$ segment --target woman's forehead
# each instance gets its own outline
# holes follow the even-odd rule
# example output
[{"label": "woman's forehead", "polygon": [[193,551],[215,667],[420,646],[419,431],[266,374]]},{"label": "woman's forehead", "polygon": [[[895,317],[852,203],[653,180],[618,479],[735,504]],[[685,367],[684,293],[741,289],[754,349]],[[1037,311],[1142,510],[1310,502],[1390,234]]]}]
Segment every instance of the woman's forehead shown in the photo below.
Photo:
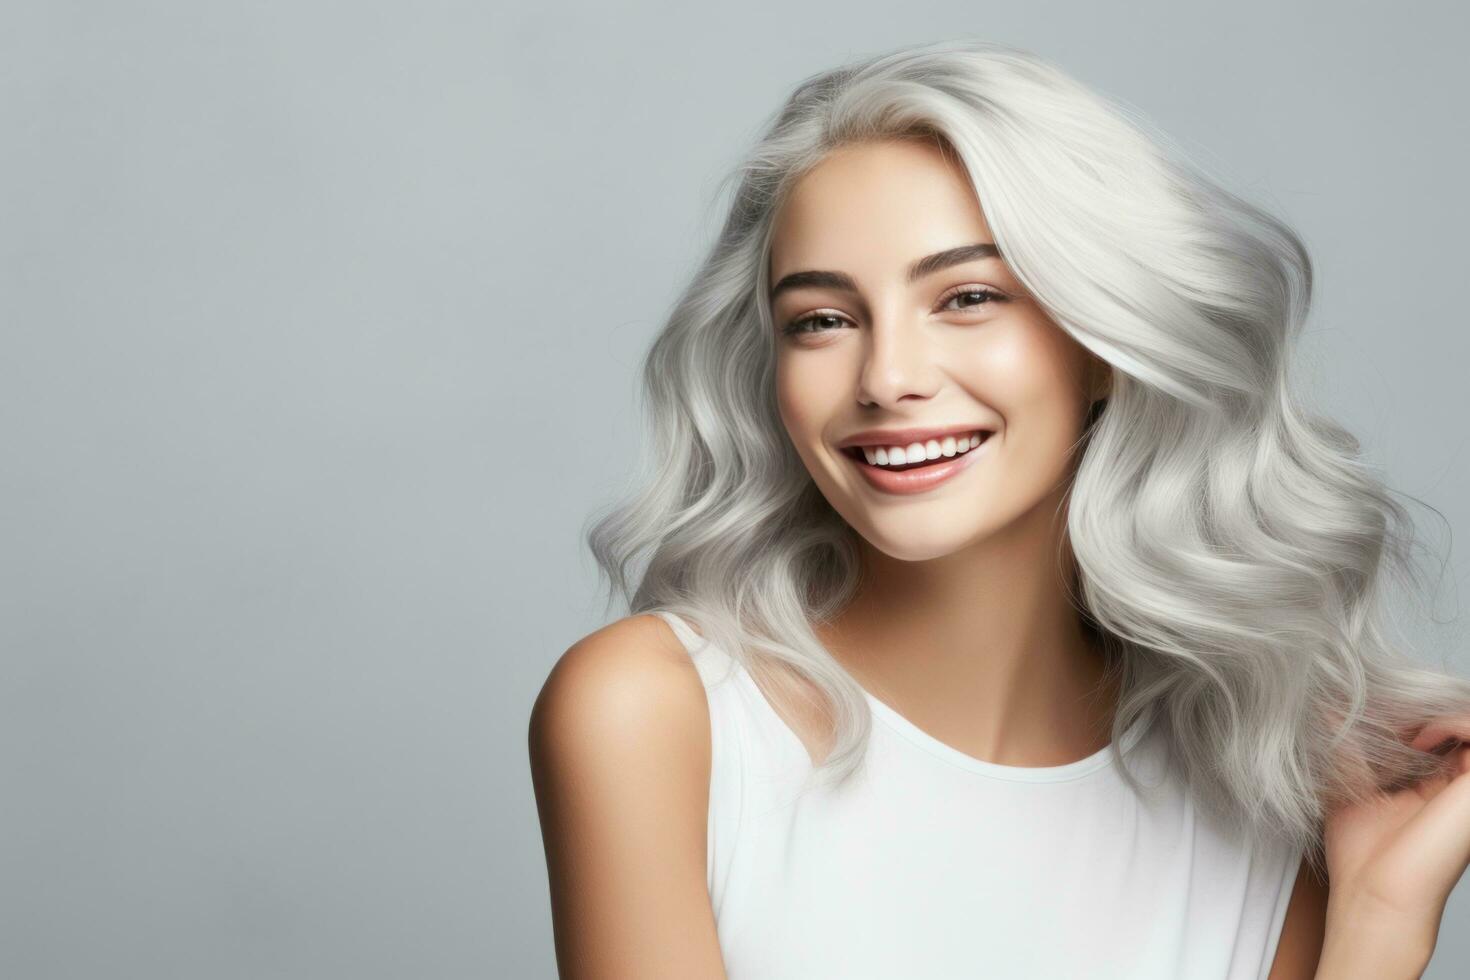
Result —
[{"label": "woman's forehead", "polygon": [[861,144],[836,150],[796,182],[775,217],[771,251],[772,273],[779,276],[801,268],[839,266],[849,271],[906,268],[914,259],[955,245],[993,240],[967,176],[930,145],[907,140],[902,143]]}]

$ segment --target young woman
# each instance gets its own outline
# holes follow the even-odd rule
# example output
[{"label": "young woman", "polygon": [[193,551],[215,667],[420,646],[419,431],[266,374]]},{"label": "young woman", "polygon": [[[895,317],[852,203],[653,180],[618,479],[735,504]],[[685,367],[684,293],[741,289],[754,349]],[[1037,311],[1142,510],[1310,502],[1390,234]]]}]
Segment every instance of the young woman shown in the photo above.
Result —
[{"label": "young woman", "polygon": [[817,76],[798,88],[743,166],[722,236],[655,342],[643,372],[655,433],[647,489],[591,529],[591,549],[634,613],[580,640],[559,659],[533,708],[529,745],[549,871],[558,962],[565,977],[858,977],[1385,978],[1418,976],[1431,955],[1446,900],[1470,856],[1470,682],[1417,666],[1388,634],[1388,586],[1410,578],[1411,524],[1339,426],[1302,408],[1287,369],[1310,300],[1311,264],[1298,238],[1279,221],[1221,188],[1136,115],[1017,48],[964,39],[907,49]]}]

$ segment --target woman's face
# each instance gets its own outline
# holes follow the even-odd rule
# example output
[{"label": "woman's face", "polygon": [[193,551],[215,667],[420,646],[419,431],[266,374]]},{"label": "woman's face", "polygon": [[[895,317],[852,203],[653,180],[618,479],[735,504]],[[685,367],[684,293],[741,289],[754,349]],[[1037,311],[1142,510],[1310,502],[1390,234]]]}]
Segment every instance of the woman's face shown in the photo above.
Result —
[{"label": "woman's face", "polygon": [[[792,442],[825,499],[872,545],[897,559],[922,560],[946,555],[997,533],[1043,504],[1053,510],[1070,475],[1090,402],[1106,394],[1107,367],[1060,329],[1025,292],[993,250],[993,240],[966,174],[932,144],[911,139],[850,144],[833,152],[799,182],[777,216],[770,265],[779,411]],[[848,448],[854,439],[867,447],[939,449],[937,461],[904,472],[869,464],[861,449]],[[970,432],[980,432],[983,442],[961,455]],[[963,250],[916,267],[921,260]],[[905,468],[917,457],[906,451]]]}]

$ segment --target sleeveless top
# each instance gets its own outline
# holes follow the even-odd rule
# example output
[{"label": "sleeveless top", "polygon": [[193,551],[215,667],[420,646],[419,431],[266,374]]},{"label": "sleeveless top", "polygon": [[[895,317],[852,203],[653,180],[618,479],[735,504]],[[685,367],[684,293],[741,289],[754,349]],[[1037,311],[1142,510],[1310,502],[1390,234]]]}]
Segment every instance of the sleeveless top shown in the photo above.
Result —
[{"label": "sleeveless top", "polygon": [[707,884],[729,980],[800,978],[1115,978],[1131,980],[1263,980],[1269,973],[1302,854],[1285,844],[1252,846],[1198,812],[1147,715],[1127,731],[1120,746],[1149,792],[1142,797],[1121,780],[1109,747],[1082,760],[1054,767],[1016,767],[979,760],[934,738],[866,691],[873,718],[868,759],[851,784],[835,789],[811,782],[812,758],[740,662],[706,640],[675,613],[658,610],[690,655],[703,681],[709,708],[712,744],[708,815]]}]

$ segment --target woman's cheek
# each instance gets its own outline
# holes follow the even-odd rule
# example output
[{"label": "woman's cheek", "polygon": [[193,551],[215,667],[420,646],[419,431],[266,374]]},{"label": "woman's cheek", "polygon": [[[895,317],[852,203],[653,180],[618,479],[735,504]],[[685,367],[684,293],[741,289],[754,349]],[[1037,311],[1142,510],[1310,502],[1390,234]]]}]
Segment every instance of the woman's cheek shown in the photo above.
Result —
[{"label": "woman's cheek", "polygon": [[801,366],[786,365],[778,368],[777,387],[778,410],[792,438],[808,443],[819,435],[825,415],[829,413],[828,407],[830,378],[824,377],[824,372],[803,370]]}]

